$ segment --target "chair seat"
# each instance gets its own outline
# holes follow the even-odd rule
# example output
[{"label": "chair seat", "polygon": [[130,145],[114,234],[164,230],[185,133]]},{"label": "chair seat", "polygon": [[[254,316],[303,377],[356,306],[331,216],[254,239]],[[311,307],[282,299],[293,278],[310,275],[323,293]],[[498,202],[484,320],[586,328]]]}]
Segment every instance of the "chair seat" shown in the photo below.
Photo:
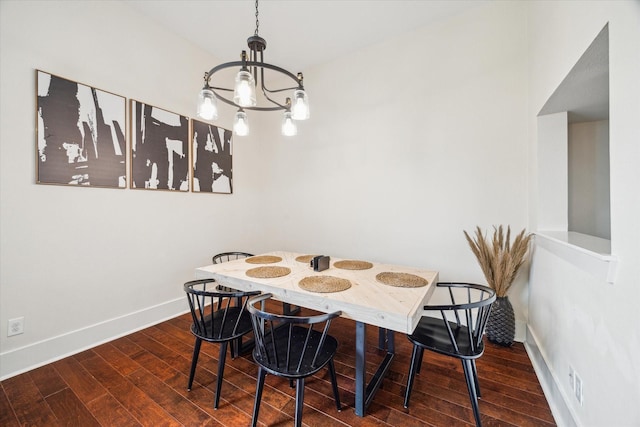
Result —
[{"label": "chair seat", "polygon": [[[289,340],[289,328],[283,327],[276,329],[275,336],[275,346],[268,346],[266,355],[261,355],[259,351],[254,351],[254,360],[271,374],[291,378],[299,378],[311,375],[323,368],[333,357],[337,349],[338,343],[336,339],[329,335],[325,336],[325,341],[314,363],[313,362],[319,342],[322,337],[322,332],[312,330],[306,348],[304,344],[307,337],[308,328],[294,326],[290,329],[292,334],[289,366],[287,366],[287,347]],[[272,339],[271,334],[266,334],[264,339],[270,343]],[[306,350],[299,368],[296,368],[302,354]],[[277,360],[274,354],[274,347],[278,350]]]},{"label": "chair seat", "polygon": [[429,350],[442,354],[458,358],[471,359],[479,358],[483,354],[484,348],[483,341],[474,349],[471,345],[468,338],[468,328],[464,325],[459,326],[454,322],[449,322],[452,331],[456,342],[458,346],[458,352],[453,346],[446,327],[442,319],[433,317],[423,316],[412,334],[408,336],[409,340],[413,343]]},{"label": "chair seat", "polygon": [[[209,342],[220,342],[241,337],[252,330],[251,315],[240,307],[229,307],[226,313],[220,310],[215,312],[213,323],[210,314],[204,318],[204,327],[207,330],[202,330],[201,324],[191,324],[191,331],[194,335],[203,340]],[[237,322],[237,327],[234,334],[234,328]],[[223,316],[226,316],[223,323]]]}]

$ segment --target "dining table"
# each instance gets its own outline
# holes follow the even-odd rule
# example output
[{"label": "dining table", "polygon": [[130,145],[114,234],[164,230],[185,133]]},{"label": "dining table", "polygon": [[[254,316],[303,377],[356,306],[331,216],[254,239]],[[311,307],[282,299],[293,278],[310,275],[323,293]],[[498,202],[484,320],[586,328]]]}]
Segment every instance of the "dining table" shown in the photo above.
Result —
[{"label": "dining table", "polygon": [[[413,332],[423,313],[422,309],[432,294],[438,279],[438,271],[406,266],[372,262],[365,260],[330,257],[329,268],[322,271],[314,271],[309,260],[318,255],[283,251],[273,251],[252,257],[195,268],[196,279],[213,279],[225,286],[244,291],[258,290],[264,293],[271,293],[276,300],[325,313],[340,311],[342,317],[355,320],[355,413],[359,416],[364,416],[389,367],[395,353],[394,332],[409,334]],[[366,376],[366,326],[379,327],[377,347],[385,351],[384,357],[368,384]]]}]

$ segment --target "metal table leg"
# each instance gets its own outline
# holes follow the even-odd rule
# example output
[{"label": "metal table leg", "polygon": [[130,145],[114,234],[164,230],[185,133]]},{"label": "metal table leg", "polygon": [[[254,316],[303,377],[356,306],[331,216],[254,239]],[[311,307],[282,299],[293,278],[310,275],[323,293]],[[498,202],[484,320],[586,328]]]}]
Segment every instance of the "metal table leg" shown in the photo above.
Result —
[{"label": "metal table leg", "polygon": [[364,416],[367,408],[371,402],[382,381],[388,369],[393,358],[395,349],[394,340],[394,331],[381,329],[379,333],[379,343],[387,353],[370,382],[366,385],[366,324],[362,322],[356,322],[356,370],[355,393],[355,412],[357,416]]}]

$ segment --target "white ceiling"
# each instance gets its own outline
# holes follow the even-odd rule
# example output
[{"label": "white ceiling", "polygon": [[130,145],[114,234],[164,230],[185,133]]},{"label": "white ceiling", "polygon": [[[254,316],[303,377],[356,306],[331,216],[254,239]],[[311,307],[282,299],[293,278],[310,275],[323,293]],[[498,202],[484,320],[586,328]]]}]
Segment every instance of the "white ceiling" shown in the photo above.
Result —
[{"label": "white ceiling", "polygon": [[[296,0],[262,0],[259,4],[259,35],[267,40],[265,61],[285,68],[295,73],[340,57],[365,47],[446,18],[482,4],[489,0]],[[255,2],[251,0],[130,0],[125,3],[164,26],[169,30],[187,39],[213,54],[223,62],[239,60],[240,50],[247,50],[246,39],[255,33]]]},{"label": "white ceiling", "polygon": [[[259,35],[266,39],[265,61],[282,67],[292,72],[304,71],[313,66],[328,62],[363,48],[440,21],[495,0],[262,0],[259,4]],[[255,31],[255,0],[126,0],[125,3],[167,29],[206,50],[223,62],[239,60],[240,52],[247,49],[246,41]],[[572,71],[543,108],[540,115],[558,111],[571,111],[571,121],[594,120],[608,118],[608,42],[604,40],[591,50],[593,54],[581,60],[586,66],[583,72]],[[581,90],[575,88],[583,83]]]}]

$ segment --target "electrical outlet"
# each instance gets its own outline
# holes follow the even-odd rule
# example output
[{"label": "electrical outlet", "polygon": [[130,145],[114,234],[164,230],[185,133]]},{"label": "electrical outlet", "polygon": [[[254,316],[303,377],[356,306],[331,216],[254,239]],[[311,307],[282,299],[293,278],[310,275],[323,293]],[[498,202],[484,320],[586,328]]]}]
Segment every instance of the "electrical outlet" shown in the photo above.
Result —
[{"label": "electrical outlet", "polygon": [[583,383],[581,378],[576,374],[578,373],[574,373],[574,382],[575,380],[574,390],[575,396],[581,407],[583,404]]},{"label": "electrical outlet", "polygon": [[8,337],[21,334],[24,332],[24,317],[19,317],[21,318],[9,319],[8,322],[8,326],[7,335]]}]

